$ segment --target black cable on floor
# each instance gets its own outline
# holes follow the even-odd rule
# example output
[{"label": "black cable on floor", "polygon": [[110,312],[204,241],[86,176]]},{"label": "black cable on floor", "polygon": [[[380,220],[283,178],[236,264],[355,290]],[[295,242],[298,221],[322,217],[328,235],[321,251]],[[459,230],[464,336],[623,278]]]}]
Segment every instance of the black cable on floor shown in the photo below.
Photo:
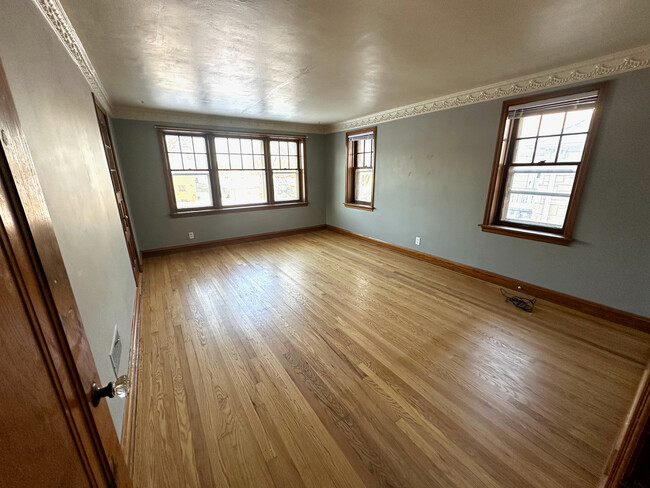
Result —
[{"label": "black cable on floor", "polygon": [[531,313],[533,310],[536,302],[536,298],[529,298],[512,295],[507,294],[504,289],[500,288],[501,294],[505,297],[505,301],[512,303],[515,306],[527,312]]}]

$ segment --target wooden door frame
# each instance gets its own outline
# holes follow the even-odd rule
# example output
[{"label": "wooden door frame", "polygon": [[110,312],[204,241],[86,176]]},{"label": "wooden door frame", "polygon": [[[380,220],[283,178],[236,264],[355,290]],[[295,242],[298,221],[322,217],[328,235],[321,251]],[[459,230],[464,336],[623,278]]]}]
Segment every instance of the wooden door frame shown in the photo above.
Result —
[{"label": "wooden door frame", "polygon": [[[95,110],[101,112],[106,119],[107,133],[115,165],[118,180],[121,188],[125,215],[133,241],[133,244],[135,253],[136,269],[134,270],[136,285],[139,285],[139,275],[142,271],[142,260],[140,251],[138,249],[131,222],[130,213],[126,199],[126,193],[124,189],[124,185],[119,166],[119,163],[115,152],[115,148],[112,135],[110,128],[109,119],[106,111],[98,100],[94,93],[92,93],[92,97]],[[125,239],[127,247],[127,251],[130,256],[129,244],[125,233]],[[102,140],[102,146],[104,144],[100,126],[100,137]],[[96,113],[98,121],[98,125],[100,124],[99,115]],[[110,165],[107,159],[107,163],[110,173]],[[112,180],[110,185],[114,187]]]},{"label": "wooden door frame", "polygon": [[93,470],[95,478],[108,486],[131,487],[131,480],[106,401],[102,401],[97,408],[90,407],[90,386],[100,381],[56,237],[53,226],[36,173],[27,142],[21,128],[17,112],[3,66],[0,59],[0,143],[6,159],[6,166],[2,168],[4,180],[12,186],[12,207],[21,218],[22,224],[19,231],[30,248],[31,265],[38,275],[39,291],[47,301],[53,330],[49,331],[56,341],[44,344],[46,348],[58,348],[65,363],[53,365],[51,369],[52,378],[57,384],[62,385],[67,410],[73,431],[77,433],[75,440],[82,457],[99,459]]}]

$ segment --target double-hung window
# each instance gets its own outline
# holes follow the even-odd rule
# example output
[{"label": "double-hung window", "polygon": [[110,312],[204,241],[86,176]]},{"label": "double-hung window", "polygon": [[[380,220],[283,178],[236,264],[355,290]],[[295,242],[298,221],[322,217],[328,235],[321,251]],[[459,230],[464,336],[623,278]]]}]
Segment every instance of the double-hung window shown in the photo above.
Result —
[{"label": "double-hung window", "polygon": [[371,127],[346,133],[347,155],[346,172],[345,206],[367,210],[374,210],[374,185],[376,142],[376,127]]},{"label": "double-hung window", "polygon": [[298,136],[159,128],[171,211],[172,215],[177,215],[271,208],[282,208],[307,204],[305,170],[305,137]]},{"label": "double-hung window", "polygon": [[538,95],[521,99],[506,101],[503,108],[500,132],[484,220],[482,228],[486,231],[562,244],[570,243],[577,210],[579,197],[584,183],[590,150],[593,143],[596,121],[601,109],[601,97],[605,84],[579,87],[548,95]]}]

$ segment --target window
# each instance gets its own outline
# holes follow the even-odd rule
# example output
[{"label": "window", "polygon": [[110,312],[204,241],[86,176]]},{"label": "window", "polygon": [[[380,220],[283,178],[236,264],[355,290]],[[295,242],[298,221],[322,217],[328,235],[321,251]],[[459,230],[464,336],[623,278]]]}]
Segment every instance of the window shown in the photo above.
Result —
[{"label": "window", "polygon": [[588,87],[579,87],[554,93],[507,101],[504,103],[493,171],[483,225],[481,227],[485,231],[561,244],[570,244],[579,198],[584,183],[590,150],[592,145],[598,116],[601,110],[602,93],[607,85],[602,83]]},{"label": "window", "polygon": [[376,127],[372,127],[346,133],[347,149],[345,206],[369,210],[374,210],[374,182],[376,143]]},{"label": "window", "polygon": [[293,136],[159,128],[172,215],[223,212],[306,205],[305,156],[305,138]]}]

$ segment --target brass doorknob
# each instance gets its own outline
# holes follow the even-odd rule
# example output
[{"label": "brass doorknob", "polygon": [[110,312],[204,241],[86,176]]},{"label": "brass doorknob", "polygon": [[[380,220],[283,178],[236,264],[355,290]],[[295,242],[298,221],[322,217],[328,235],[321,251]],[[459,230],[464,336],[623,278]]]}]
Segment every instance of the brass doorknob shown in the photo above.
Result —
[{"label": "brass doorknob", "polygon": [[126,375],[122,375],[113,382],[109,382],[105,387],[101,387],[94,383],[92,384],[91,395],[92,405],[97,406],[102,398],[105,397],[112,398],[116,396],[120,398],[125,398],[128,394],[130,390],[130,381]]}]

